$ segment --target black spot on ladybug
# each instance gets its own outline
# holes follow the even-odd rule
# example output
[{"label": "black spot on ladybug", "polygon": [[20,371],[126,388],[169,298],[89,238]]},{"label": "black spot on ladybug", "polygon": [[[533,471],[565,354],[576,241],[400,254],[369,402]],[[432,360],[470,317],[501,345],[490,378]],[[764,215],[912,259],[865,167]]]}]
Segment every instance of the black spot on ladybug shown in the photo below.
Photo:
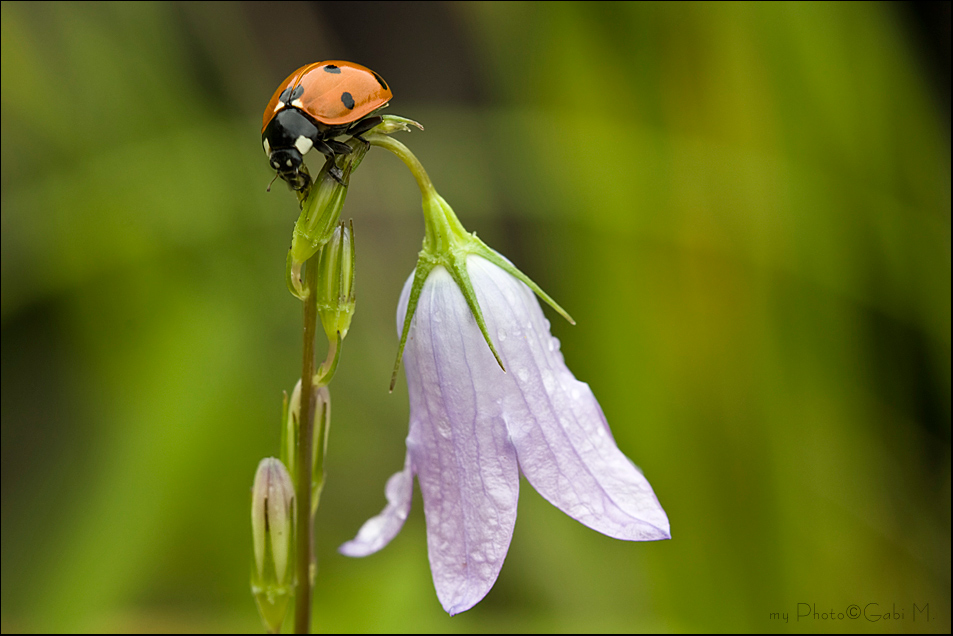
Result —
[{"label": "black spot on ladybug", "polygon": [[323,67],[324,72],[335,74],[340,74],[341,72],[339,67],[334,65],[329,64]]},{"label": "black spot on ladybug", "polygon": [[286,106],[290,105],[291,103],[302,96],[304,92],[304,86],[300,85],[294,88],[290,87],[283,91],[279,97],[279,101]]},{"label": "black spot on ladybug", "polygon": [[352,96],[349,92],[344,92],[341,96],[341,100],[344,106],[349,110],[353,109],[355,105],[355,102]]},{"label": "black spot on ladybug", "polygon": [[381,76],[375,72],[372,71],[373,75],[378,82],[384,90],[389,90],[389,88],[387,84]]}]

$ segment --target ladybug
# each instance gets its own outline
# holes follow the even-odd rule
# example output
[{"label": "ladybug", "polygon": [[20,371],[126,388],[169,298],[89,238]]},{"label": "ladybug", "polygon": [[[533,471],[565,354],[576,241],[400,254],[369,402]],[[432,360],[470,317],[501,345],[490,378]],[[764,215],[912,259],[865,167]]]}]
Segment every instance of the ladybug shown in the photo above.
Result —
[{"label": "ladybug", "polygon": [[[387,104],[393,96],[389,86],[379,74],[361,65],[344,61],[324,61],[303,66],[290,75],[275,92],[264,111],[262,129],[262,144],[270,164],[281,178],[296,190],[305,190],[311,180],[303,167],[303,156],[314,147],[329,159],[352,152],[349,145],[333,140],[337,136],[348,135],[363,140],[360,136],[381,122],[382,117],[372,115]],[[343,176],[340,169],[333,165],[329,173],[341,184]]]}]

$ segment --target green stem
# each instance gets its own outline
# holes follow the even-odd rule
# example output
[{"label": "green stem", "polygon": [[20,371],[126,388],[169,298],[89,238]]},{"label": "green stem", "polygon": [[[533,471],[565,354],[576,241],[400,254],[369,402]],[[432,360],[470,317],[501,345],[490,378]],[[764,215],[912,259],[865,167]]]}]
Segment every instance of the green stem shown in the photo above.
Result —
[{"label": "green stem", "polygon": [[434,187],[426,171],[420,162],[406,146],[397,140],[387,135],[375,134],[370,134],[365,137],[370,144],[384,148],[396,155],[406,164],[416,179],[422,194],[426,196],[427,193],[434,192]]},{"label": "green stem", "polygon": [[314,295],[317,284],[317,258],[312,257],[305,265],[306,288],[309,294],[304,301],[304,321],[303,350],[298,437],[295,448],[296,526],[296,570],[295,633],[310,633],[311,588],[309,571],[312,551],[311,510],[312,461],[313,383],[315,369],[314,346],[318,313]]},{"label": "green stem", "polygon": [[416,179],[422,195],[423,212],[425,219],[425,236],[423,244],[423,253],[435,262],[445,265],[443,256],[452,251],[455,245],[465,245],[472,239],[451,208],[436,191],[426,171],[416,157],[405,145],[389,136],[375,134],[366,136],[369,143],[383,148],[398,156],[408,167]]}]

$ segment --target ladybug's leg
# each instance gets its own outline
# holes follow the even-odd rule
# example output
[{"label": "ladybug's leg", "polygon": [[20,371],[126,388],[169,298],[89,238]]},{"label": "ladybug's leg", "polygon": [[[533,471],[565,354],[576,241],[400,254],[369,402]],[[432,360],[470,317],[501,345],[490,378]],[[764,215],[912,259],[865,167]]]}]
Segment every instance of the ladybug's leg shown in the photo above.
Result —
[{"label": "ladybug's leg", "polygon": [[346,133],[362,142],[368,146],[370,145],[361,135],[375,127],[383,121],[381,116],[374,116],[372,117],[367,117],[357,122],[356,122],[347,129]]},{"label": "ladybug's leg", "polygon": [[[330,145],[330,143],[338,144],[338,142],[328,142],[319,139],[314,142],[314,148],[326,156],[331,163],[329,170],[330,176],[336,180],[339,184],[344,185],[343,178],[343,172],[335,165],[334,161],[336,154],[347,154],[336,152],[335,148]],[[347,147],[347,152],[350,152],[350,147]]]},{"label": "ladybug's leg", "polygon": [[334,150],[335,154],[342,155],[346,155],[351,153],[352,149],[350,146],[344,143],[333,140],[327,140],[326,143]]}]

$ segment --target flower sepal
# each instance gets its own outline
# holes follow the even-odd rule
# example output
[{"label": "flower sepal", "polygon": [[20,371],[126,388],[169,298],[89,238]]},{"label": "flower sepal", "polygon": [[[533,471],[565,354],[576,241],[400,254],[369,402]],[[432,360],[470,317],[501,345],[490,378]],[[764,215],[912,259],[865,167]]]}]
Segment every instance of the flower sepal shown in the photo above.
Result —
[{"label": "flower sepal", "polygon": [[423,200],[426,233],[415,271],[397,357],[391,379],[390,390],[394,389],[406,340],[424,284],[434,268],[440,266],[445,267],[461,291],[474,318],[485,340],[501,369],[506,370],[490,335],[467,269],[467,257],[471,255],[481,256],[522,282],[570,323],[575,324],[571,316],[534,282],[504,257],[488,246],[473,233],[467,232],[449,205],[433,188],[424,191]]},{"label": "flower sepal", "polygon": [[383,134],[388,135],[397,132],[411,132],[411,126],[415,127],[422,131],[424,128],[420,123],[410,119],[394,115],[381,115],[382,122],[369,131],[369,133]]}]

